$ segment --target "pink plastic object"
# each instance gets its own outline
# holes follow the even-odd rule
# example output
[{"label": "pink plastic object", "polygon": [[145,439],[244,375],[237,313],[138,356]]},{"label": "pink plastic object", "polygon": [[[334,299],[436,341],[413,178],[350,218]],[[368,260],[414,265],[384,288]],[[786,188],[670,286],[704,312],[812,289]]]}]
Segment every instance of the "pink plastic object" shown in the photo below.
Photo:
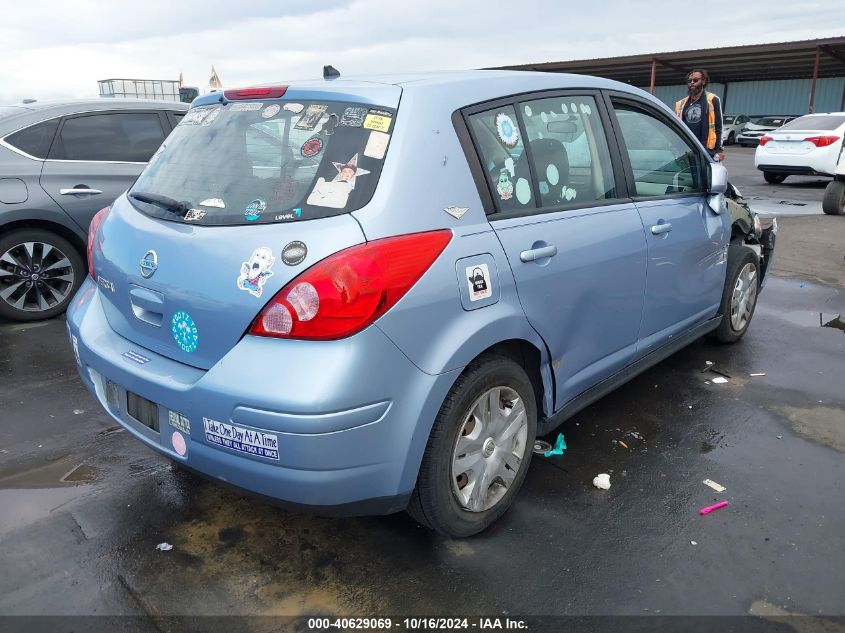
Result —
[{"label": "pink plastic object", "polygon": [[723,501],[713,505],[701,508],[699,512],[700,515],[705,515],[729,505],[729,501]]}]

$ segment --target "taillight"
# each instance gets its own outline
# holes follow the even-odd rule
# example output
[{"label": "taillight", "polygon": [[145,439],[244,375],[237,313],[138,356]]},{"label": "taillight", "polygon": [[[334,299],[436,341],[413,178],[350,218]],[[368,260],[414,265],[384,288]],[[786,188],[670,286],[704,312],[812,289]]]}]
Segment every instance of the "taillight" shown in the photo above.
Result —
[{"label": "taillight", "polygon": [[99,228],[103,221],[109,213],[111,206],[102,209],[96,213],[91,222],[88,229],[87,250],[88,271],[90,276],[96,281],[97,277],[94,268],[94,250],[95,242]]},{"label": "taillight", "polygon": [[381,239],[349,248],[334,254],[319,262],[291,281],[275,295],[254,321],[249,330],[249,334],[282,338],[318,340],[338,339],[354,334],[372,323],[398,302],[428,269],[446,247],[452,237],[450,229]]},{"label": "taillight", "polygon": [[285,94],[288,86],[271,86],[269,87],[258,87],[239,89],[225,90],[224,95],[227,100],[238,100],[260,98],[279,98]]},{"label": "taillight", "polygon": [[838,141],[840,137],[834,136],[814,136],[805,138],[804,141],[808,141],[812,143],[817,147],[824,147],[829,146]]},{"label": "taillight", "polygon": [[760,138],[759,145],[763,146],[770,141],[774,140],[772,136],[766,135],[765,135]]}]

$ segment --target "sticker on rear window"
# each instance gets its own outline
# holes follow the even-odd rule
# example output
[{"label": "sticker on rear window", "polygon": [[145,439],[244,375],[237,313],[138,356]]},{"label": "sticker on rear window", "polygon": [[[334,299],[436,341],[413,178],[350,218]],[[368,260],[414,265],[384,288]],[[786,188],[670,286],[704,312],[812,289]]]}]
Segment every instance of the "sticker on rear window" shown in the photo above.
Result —
[{"label": "sticker on rear window", "polygon": [[320,133],[329,136],[333,135],[334,131],[338,124],[338,118],[336,114],[331,114],[321,127]]},{"label": "sticker on rear window", "polygon": [[216,119],[219,115],[220,111],[219,107],[211,111],[202,119],[201,124],[202,126],[207,127],[211,125]]},{"label": "sticker on rear window", "polygon": [[192,353],[198,348],[198,329],[194,321],[186,311],[177,311],[172,318],[171,323],[171,328],[173,337],[178,347],[187,353]]},{"label": "sticker on rear window", "polygon": [[222,199],[216,198],[210,198],[204,200],[199,203],[202,206],[212,207],[219,208],[225,208],[225,203]]},{"label": "sticker on rear window", "polygon": [[303,104],[295,103],[288,103],[283,106],[283,110],[292,112],[296,114],[302,111],[304,107]]},{"label": "sticker on rear window", "polygon": [[271,104],[264,109],[261,114],[263,118],[270,118],[276,115],[281,110],[281,106],[277,104]]},{"label": "sticker on rear window", "polygon": [[245,219],[249,221],[254,221],[260,218],[261,215],[266,208],[266,202],[261,199],[255,199],[247,205],[244,214]]},{"label": "sticker on rear window", "polygon": [[344,112],[341,118],[340,124],[345,126],[356,127],[362,127],[366,115],[368,111],[366,107],[347,107]]},{"label": "sticker on rear window", "polygon": [[239,102],[231,105],[230,109],[232,112],[241,111],[257,111],[261,110],[264,105],[263,102]]},{"label": "sticker on rear window", "polygon": [[381,132],[388,132],[392,119],[391,113],[378,110],[369,110],[369,111],[364,120],[363,127],[369,129]]},{"label": "sticker on rear window", "polygon": [[371,131],[364,153],[365,156],[376,159],[383,159],[386,151],[390,135],[383,132]]},{"label": "sticker on rear window", "polygon": [[303,157],[309,158],[318,154],[323,149],[323,142],[317,135],[308,139],[301,147],[300,152]]},{"label": "sticker on rear window", "polygon": [[197,107],[190,110],[185,114],[180,123],[182,125],[197,125],[203,122],[203,120],[213,112],[216,112],[220,108],[202,107]]},{"label": "sticker on rear window", "polygon": [[205,216],[207,212],[203,210],[191,208],[192,209],[188,209],[184,217],[185,221],[196,221],[201,219]]},{"label": "sticker on rear window", "polygon": [[323,115],[328,110],[328,105],[322,104],[311,104],[304,112],[295,126],[296,129],[312,130],[316,127]]},{"label": "sticker on rear window", "polygon": [[203,417],[205,436],[207,441],[232,450],[269,459],[279,460],[279,453],[278,436],[270,433],[255,431]]},{"label": "sticker on rear window", "polygon": [[337,181],[348,182],[354,190],[357,177],[367,175],[370,171],[358,167],[358,155],[357,153],[345,163],[333,162],[334,167],[338,170],[338,173],[332,181]]},{"label": "sticker on rear window", "polygon": [[243,290],[247,290],[252,296],[261,297],[265,282],[274,274],[271,269],[275,262],[275,258],[272,253],[271,249],[267,247],[260,247],[255,249],[247,262],[243,262],[240,273],[237,279],[237,287]]}]

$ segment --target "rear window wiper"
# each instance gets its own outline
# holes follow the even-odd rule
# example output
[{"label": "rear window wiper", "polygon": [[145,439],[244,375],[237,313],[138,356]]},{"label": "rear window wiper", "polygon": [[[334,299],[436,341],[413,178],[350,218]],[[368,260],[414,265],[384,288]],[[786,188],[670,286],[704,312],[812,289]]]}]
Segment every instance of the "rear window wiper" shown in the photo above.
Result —
[{"label": "rear window wiper", "polygon": [[158,206],[181,217],[184,217],[191,206],[184,202],[180,202],[172,198],[160,194],[145,192],[132,192],[127,195],[136,200]]}]

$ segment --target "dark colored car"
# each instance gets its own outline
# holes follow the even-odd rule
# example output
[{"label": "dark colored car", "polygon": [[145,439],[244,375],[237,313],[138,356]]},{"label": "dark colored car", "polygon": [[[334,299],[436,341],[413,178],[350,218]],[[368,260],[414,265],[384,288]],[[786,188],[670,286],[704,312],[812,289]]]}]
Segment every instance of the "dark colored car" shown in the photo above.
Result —
[{"label": "dark colored car", "polygon": [[150,158],[189,108],[184,103],[129,99],[111,100],[100,99],[25,103],[0,107],[0,316],[20,321],[29,321],[52,317],[64,311],[70,299],[86,275],[86,239],[89,223],[98,210],[107,206],[134,182]]}]

